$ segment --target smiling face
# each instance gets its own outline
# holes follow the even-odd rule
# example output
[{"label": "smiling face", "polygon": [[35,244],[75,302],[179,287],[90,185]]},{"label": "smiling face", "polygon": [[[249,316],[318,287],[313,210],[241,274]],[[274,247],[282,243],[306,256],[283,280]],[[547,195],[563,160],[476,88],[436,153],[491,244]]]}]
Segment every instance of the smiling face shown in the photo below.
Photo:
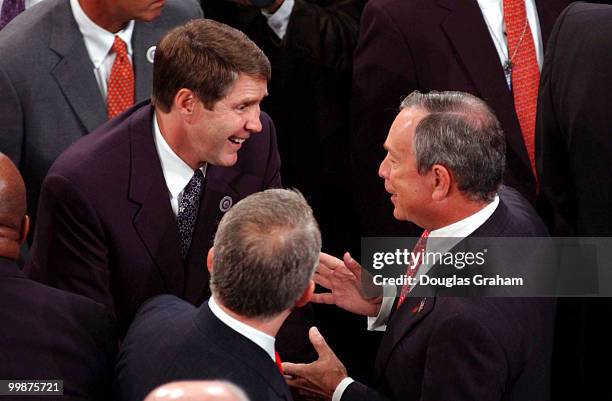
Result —
[{"label": "smiling face", "polygon": [[267,83],[265,79],[239,74],[229,90],[226,96],[215,103],[211,110],[207,109],[202,102],[198,101],[194,108],[194,115],[186,127],[186,143],[189,150],[187,157],[193,163],[201,165],[205,163],[210,163],[217,166],[231,166],[236,163],[239,151],[243,143],[253,134],[259,133],[262,129],[260,118],[260,104],[267,93]]},{"label": "smiling face", "polygon": [[392,195],[391,200],[394,205],[394,217],[399,220],[407,220],[423,227],[426,214],[427,206],[431,201],[431,187],[429,183],[429,174],[422,175],[418,172],[412,144],[416,127],[422,118],[428,113],[419,108],[408,108],[401,111],[396,118],[391,127],[384,146],[387,151],[387,155],[381,164],[379,170],[379,176],[383,178],[386,191]]}]

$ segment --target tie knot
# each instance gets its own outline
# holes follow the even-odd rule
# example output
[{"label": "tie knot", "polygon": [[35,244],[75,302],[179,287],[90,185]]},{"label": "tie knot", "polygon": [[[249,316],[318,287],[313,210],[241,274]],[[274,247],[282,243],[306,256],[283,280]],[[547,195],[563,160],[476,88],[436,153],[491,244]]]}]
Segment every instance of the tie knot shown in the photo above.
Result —
[{"label": "tie knot", "polygon": [[117,54],[119,56],[127,56],[127,48],[125,43],[119,36],[115,36],[114,41],[112,45],[111,50]]}]

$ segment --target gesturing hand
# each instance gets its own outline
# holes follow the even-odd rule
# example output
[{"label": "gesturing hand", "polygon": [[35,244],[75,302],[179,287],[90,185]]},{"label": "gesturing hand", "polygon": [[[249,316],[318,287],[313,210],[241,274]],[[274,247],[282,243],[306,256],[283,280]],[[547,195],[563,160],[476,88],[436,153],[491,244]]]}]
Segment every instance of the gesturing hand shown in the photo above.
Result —
[{"label": "gesturing hand", "polygon": [[318,284],[331,291],[330,293],[324,293],[314,294],[311,301],[317,303],[334,304],[350,312],[361,315],[370,316],[376,316],[379,310],[382,298],[381,296],[370,297],[366,297],[362,285],[362,267],[352,258],[348,252],[344,254],[343,261],[328,254],[322,252],[320,255],[320,262],[314,277],[314,281]]},{"label": "gesturing hand", "polygon": [[315,362],[308,364],[304,364],[282,363],[283,369],[286,376],[286,380],[289,385],[298,389],[300,393],[308,395],[315,395],[327,400],[331,399],[336,388],[341,381],[347,377],[347,372],[342,362],[338,359],[316,327],[312,327],[309,331],[309,338],[319,357]]}]

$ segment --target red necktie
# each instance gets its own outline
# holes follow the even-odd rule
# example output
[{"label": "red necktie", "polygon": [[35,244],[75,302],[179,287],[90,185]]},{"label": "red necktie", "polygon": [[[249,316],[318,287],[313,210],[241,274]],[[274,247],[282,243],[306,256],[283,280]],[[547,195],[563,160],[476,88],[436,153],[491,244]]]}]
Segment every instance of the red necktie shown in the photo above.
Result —
[{"label": "red necktie", "polygon": [[535,166],[535,142],[534,138],[538,90],[540,73],[537,61],[535,47],[531,30],[527,20],[524,0],[503,0],[504,21],[506,25],[508,56],[511,67],[511,76],[515,110],[517,115],[533,173],[537,178]]},{"label": "red necktie", "polygon": [[409,279],[415,276],[419,266],[422,262],[424,253],[426,248],[427,239],[429,235],[429,231],[425,230],[417,242],[413,249],[411,258],[411,262],[414,262],[408,264],[406,274],[406,280],[404,285],[402,288],[397,304],[396,309],[398,309],[404,301],[410,289]]},{"label": "red necktie", "polygon": [[279,354],[275,350],[275,362],[282,376],[284,373],[282,366],[282,362]]},{"label": "red necktie", "polygon": [[111,71],[108,81],[107,112],[108,119],[110,119],[121,113],[134,104],[134,77],[132,65],[129,59],[126,44],[116,35],[111,50],[115,52],[116,56]]}]

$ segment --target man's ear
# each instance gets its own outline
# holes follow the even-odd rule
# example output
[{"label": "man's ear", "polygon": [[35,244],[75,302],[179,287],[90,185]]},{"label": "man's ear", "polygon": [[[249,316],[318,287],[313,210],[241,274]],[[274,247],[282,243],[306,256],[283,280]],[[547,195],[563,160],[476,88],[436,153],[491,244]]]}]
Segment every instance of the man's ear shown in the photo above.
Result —
[{"label": "man's ear", "polygon": [[206,262],[209,273],[212,271],[213,265],[214,247],[211,247],[208,252]]},{"label": "man's ear", "polygon": [[181,115],[185,117],[190,117],[194,112],[198,102],[198,99],[194,92],[189,89],[182,88],[175,94],[174,101],[174,106],[176,110],[178,110]]},{"label": "man's ear", "polygon": [[19,236],[19,243],[20,245],[24,243],[27,238],[30,228],[30,220],[29,215],[25,214],[22,219]]},{"label": "man's ear", "polygon": [[295,305],[297,307],[301,307],[307,304],[310,300],[311,299],[315,289],[315,284],[313,280],[310,280],[308,285],[300,297],[296,300]]},{"label": "man's ear", "polygon": [[430,172],[433,184],[432,199],[435,201],[441,201],[445,199],[450,193],[453,182],[453,178],[451,173],[445,166],[438,164],[432,166]]}]

